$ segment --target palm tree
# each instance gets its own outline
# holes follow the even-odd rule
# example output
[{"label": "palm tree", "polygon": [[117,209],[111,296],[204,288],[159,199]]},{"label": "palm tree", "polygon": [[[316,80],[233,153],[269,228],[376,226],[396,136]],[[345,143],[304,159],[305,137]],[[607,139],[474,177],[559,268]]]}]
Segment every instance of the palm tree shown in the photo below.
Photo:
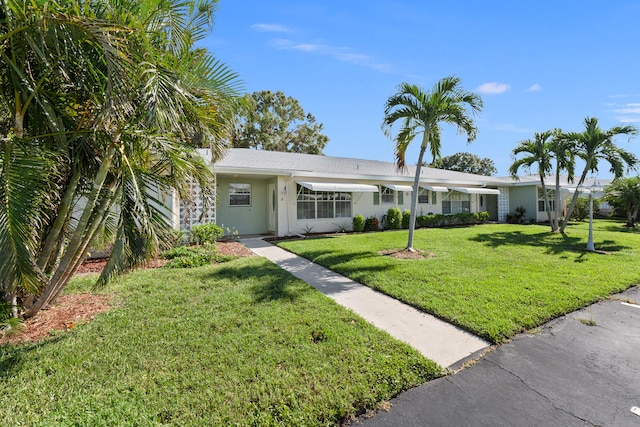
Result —
[{"label": "palm tree", "polygon": [[[575,155],[584,161],[585,165],[577,184],[578,188],[583,184],[589,171],[598,172],[598,164],[601,159],[609,163],[611,172],[617,178],[622,177],[625,167],[629,168],[634,167],[638,160],[634,154],[615,145],[613,139],[616,135],[633,135],[637,133],[637,129],[632,126],[617,126],[605,131],[599,128],[597,118],[586,117],[584,121],[585,129],[582,133],[575,132],[565,134],[564,139],[574,145]],[[559,231],[563,233],[575,207],[579,195],[577,187],[561,226]]]},{"label": "palm tree", "polygon": [[[459,132],[466,133],[468,143],[475,139],[477,132],[472,116],[481,111],[483,104],[479,95],[462,89],[460,79],[454,76],[448,76],[436,83],[430,92],[424,92],[419,86],[405,82],[399,85],[396,93],[387,100],[384,112],[385,116],[382,123],[383,132],[388,136],[392,137],[392,127],[397,121],[401,121],[401,128],[394,139],[395,147],[396,166],[402,170],[406,170],[406,163],[405,156],[407,148],[417,135],[422,134],[422,140],[418,157],[411,201],[411,209],[407,250],[414,251],[413,243],[420,175],[424,155],[428,147],[434,160],[440,157],[441,145],[441,122],[448,123],[456,126]],[[466,107],[470,109],[471,115]]]},{"label": "palm tree", "polygon": [[566,172],[567,176],[567,180],[570,184],[574,180],[575,168],[575,158],[572,141],[565,139],[563,132],[559,129],[555,129],[553,138],[551,140],[550,152],[555,159],[556,166],[555,171],[555,210],[553,220],[555,223],[555,230],[559,230],[559,220],[562,210],[561,201],[560,178],[562,172]]},{"label": "palm tree", "polygon": [[[529,139],[523,141],[511,152],[515,162],[510,166],[509,171],[512,176],[517,179],[520,166],[529,169],[535,164],[537,167],[543,193],[545,209],[547,213],[551,226],[552,231],[557,231],[557,224],[553,219],[551,207],[545,181],[546,177],[551,173],[552,147],[551,139],[554,134],[553,130],[540,133],[535,132],[533,140]],[[515,158],[522,153],[527,154],[519,159]]]},{"label": "palm tree", "polygon": [[205,194],[212,192],[213,174],[195,150],[195,146],[210,145],[215,160],[223,151],[222,139],[238,92],[237,76],[205,51],[193,47],[210,26],[217,0],[185,1],[170,0],[150,7],[144,2],[108,1],[75,5],[4,0],[0,20],[0,96],[3,138],[0,142],[0,249],[3,261],[0,265],[0,290],[14,307],[21,301],[27,318],[56,299],[84,258],[88,248],[101,230],[109,230],[115,239],[113,252],[99,282],[138,265],[157,251],[170,237],[170,220],[161,200],[153,195],[174,191],[188,199],[191,182],[199,185]]},{"label": "palm tree", "polygon": [[635,227],[635,223],[640,207],[640,177],[633,177],[624,179],[620,178],[613,181],[606,189],[605,199],[610,203],[625,210],[627,219],[626,227]]}]

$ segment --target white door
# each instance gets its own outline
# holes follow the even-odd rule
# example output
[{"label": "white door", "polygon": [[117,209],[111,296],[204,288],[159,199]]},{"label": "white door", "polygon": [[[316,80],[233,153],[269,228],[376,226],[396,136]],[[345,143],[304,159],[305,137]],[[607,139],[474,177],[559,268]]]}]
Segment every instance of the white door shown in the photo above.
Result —
[{"label": "white door", "polygon": [[276,184],[268,184],[268,196],[267,194],[268,201],[268,228],[269,232],[276,232],[276,220],[277,214],[276,209],[277,205],[277,201]]}]

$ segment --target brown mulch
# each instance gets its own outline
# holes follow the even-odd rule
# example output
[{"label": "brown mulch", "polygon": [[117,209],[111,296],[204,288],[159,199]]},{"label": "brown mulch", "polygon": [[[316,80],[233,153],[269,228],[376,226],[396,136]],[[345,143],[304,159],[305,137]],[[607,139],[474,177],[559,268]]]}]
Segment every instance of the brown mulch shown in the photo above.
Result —
[{"label": "brown mulch", "polygon": [[[18,334],[2,338],[0,334],[0,344],[9,343],[11,344],[30,341],[34,342],[52,335],[58,330],[65,330],[70,329],[77,325],[89,322],[99,313],[105,312],[111,308],[112,295],[83,293],[59,296],[55,303],[48,308],[42,310],[34,317],[25,320],[23,324],[24,330]],[[216,247],[218,252],[222,255],[232,255],[242,257],[251,257],[257,255],[239,242],[217,242]],[[98,273],[102,271],[107,261],[106,259],[86,260],[75,273],[77,274]],[[167,260],[157,259],[151,261],[142,268],[158,268],[165,264]]]},{"label": "brown mulch", "polygon": [[436,254],[432,253],[427,253],[423,250],[418,250],[410,251],[406,249],[392,249],[382,250],[378,252],[379,254],[396,258],[401,259],[422,259],[426,258],[431,259],[436,257]]}]

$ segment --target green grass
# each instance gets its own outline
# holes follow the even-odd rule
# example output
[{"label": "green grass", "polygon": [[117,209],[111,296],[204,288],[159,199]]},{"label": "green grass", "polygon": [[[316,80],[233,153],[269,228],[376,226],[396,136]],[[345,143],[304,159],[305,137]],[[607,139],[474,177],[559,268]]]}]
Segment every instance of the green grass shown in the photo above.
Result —
[{"label": "green grass", "polygon": [[[441,375],[441,369],[406,345],[398,342],[264,259],[252,258],[187,270],[167,269],[138,271],[120,279],[106,290],[116,294],[117,307],[98,316],[91,322],[61,333],[41,343],[14,346],[0,345],[0,416],[3,425],[145,425],[331,425],[368,409],[406,389]],[[72,291],[89,289],[91,280],[83,277],[72,284]]]},{"label": "green grass", "polygon": [[587,239],[588,223],[570,225],[565,236],[551,233],[548,226],[499,224],[457,228],[416,230],[414,247],[434,253],[436,257],[417,260],[398,259],[379,255],[377,251],[407,246],[407,231],[397,231],[280,242],[280,246],[405,302],[456,324],[498,344],[519,332],[535,327],[551,319],[640,283],[640,234],[624,229],[617,221],[599,220],[594,223],[594,238],[596,249],[605,253],[584,252]]}]

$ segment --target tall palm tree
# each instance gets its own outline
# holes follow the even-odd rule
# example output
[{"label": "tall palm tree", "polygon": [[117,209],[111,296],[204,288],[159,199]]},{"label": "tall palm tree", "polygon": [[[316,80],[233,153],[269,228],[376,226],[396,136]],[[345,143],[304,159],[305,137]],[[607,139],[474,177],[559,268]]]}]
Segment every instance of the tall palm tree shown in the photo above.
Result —
[{"label": "tall palm tree", "polygon": [[572,141],[565,139],[563,132],[559,129],[555,129],[550,148],[552,155],[555,159],[556,166],[555,171],[555,210],[553,220],[555,223],[555,230],[559,230],[559,221],[562,211],[561,200],[560,179],[562,172],[566,172],[567,176],[567,180],[570,184],[574,180],[575,168],[575,158]]},{"label": "tall palm tree", "polygon": [[[565,139],[574,145],[575,155],[584,161],[585,165],[576,187],[582,186],[589,171],[597,173],[599,160],[603,160],[609,163],[611,172],[617,178],[621,177],[625,171],[625,167],[630,168],[635,166],[638,160],[634,154],[615,145],[613,139],[616,135],[633,135],[637,133],[637,129],[632,126],[617,126],[607,130],[603,130],[599,127],[597,118],[586,117],[584,121],[585,129],[582,133],[575,132],[564,134]],[[563,233],[575,207],[579,194],[577,187],[559,231]]]},{"label": "tall palm tree", "polygon": [[21,301],[27,318],[53,301],[65,287],[100,230],[110,227],[115,239],[112,255],[99,281],[106,282],[111,276],[135,266],[154,254],[170,236],[170,220],[160,198],[153,195],[174,191],[186,199],[191,182],[199,184],[205,193],[212,192],[212,172],[195,151],[195,146],[210,145],[215,160],[223,151],[222,139],[239,89],[237,75],[193,44],[204,36],[211,23],[217,0],[113,1],[49,3],[4,0],[0,18],[0,116],[10,118],[1,122],[0,173],[0,290],[14,306]]},{"label": "tall palm tree", "polygon": [[441,123],[448,123],[456,126],[459,132],[467,134],[467,142],[474,140],[477,133],[477,129],[473,120],[473,116],[482,110],[483,104],[479,95],[462,89],[460,79],[454,76],[448,76],[436,83],[430,92],[425,92],[419,86],[405,82],[399,85],[396,93],[387,100],[384,112],[385,116],[382,123],[382,128],[385,135],[392,137],[393,126],[396,122],[401,121],[401,127],[394,139],[396,166],[402,170],[406,169],[405,153],[408,147],[415,137],[422,133],[422,139],[417,163],[412,195],[409,231],[407,250],[414,251],[413,245],[420,175],[424,155],[428,147],[434,160],[440,157],[441,145]]},{"label": "tall palm tree", "polygon": [[[551,206],[545,180],[547,176],[551,173],[552,165],[551,139],[554,135],[554,131],[547,131],[540,133],[535,132],[533,140],[529,139],[523,141],[511,152],[515,162],[510,166],[509,171],[512,176],[517,179],[519,169],[523,167],[530,169],[533,165],[537,165],[538,172],[543,194],[545,208],[553,231],[557,231],[557,224],[553,219]],[[526,155],[518,159],[515,158],[522,153]]]}]

